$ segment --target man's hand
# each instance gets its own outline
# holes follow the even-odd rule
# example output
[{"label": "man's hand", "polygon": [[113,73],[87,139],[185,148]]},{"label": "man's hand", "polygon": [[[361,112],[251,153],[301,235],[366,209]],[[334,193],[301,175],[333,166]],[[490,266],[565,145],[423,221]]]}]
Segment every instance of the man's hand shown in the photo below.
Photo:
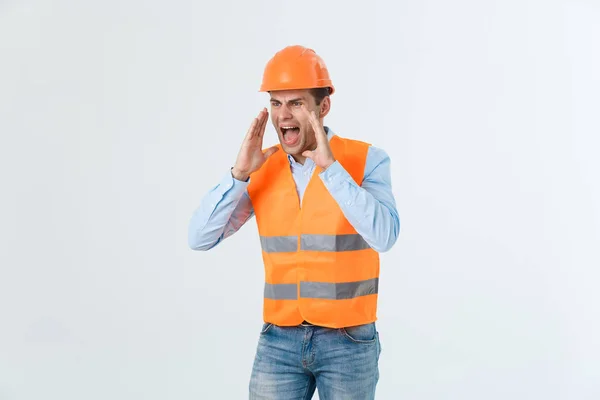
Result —
[{"label": "man's hand", "polygon": [[312,127],[315,134],[317,145],[316,149],[312,151],[308,150],[303,152],[302,156],[309,158],[318,166],[323,169],[327,168],[336,161],[330,148],[326,133],[315,112],[309,112],[302,104],[302,111],[308,119]]},{"label": "man's hand", "polygon": [[264,107],[253,121],[243,141],[234,166],[232,169],[232,176],[241,181],[246,181],[250,174],[258,170],[265,162],[268,158],[278,150],[277,146],[272,146],[263,153],[262,148],[264,132],[268,119],[268,111]]}]

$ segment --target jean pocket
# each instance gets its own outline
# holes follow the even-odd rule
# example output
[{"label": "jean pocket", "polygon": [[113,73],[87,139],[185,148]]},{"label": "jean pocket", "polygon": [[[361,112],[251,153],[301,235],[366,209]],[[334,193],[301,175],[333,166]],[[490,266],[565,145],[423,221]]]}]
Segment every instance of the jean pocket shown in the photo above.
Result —
[{"label": "jean pocket", "polygon": [[366,344],[375,343],[377,340],[377,332],[376,328],[375,323],[371,323],[367,324],[355,326],[350,327],[340,328],[340,332],[348,339],[355,343],[361,343]]},{"label": "jean pocket", "polygon": [[273,325],[274,324],[270,323],[264,322],[260,334],[262,335],[268,332]]}]

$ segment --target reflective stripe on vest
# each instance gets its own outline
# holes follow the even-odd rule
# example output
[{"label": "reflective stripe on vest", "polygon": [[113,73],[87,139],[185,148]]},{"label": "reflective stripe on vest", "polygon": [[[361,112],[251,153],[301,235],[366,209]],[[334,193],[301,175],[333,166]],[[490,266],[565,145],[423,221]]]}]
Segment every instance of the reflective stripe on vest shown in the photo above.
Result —
[{"label": "reflective stripe on vest", "polygon": [[[314,298],[335,300],[350,299],[362,296],[378,293],[378,278],[375,278],[366,280],[354,282],[335,283],[319,282],[310,282],[300,281],[300,298]],[[275,300],[297,300],[297,284],[273,284],[265,283],[264,297]]]},{"label": "reflective stripe on vest", "polygon": [[[363,250],[371,247],[359,234],[334,235],[312,234],[302,234],[300,237],[300,249],[306,251],[324,251],[329,252],[350,251]],[[267,253],[273,253],[294,252],[298,251],[298,238],[295,236],[261,236],[260,238],[262,249]]]}]

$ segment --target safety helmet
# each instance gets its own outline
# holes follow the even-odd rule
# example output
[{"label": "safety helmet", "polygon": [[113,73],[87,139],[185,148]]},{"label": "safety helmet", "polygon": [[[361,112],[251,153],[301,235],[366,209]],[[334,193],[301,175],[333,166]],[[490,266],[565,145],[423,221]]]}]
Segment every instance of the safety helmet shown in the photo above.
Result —
[{"label": "safety helmet", "polygon": [[262,82],[260,89],[261,92],[280,90],[306,89],[326,87],[330,88],[330,94],[334,93],[335,89],[330,79],[328,70],[322,58],[317,55],[314,50],[298,45],[295,45],[286,47],[275,54],[269,61],[264,70]]}]

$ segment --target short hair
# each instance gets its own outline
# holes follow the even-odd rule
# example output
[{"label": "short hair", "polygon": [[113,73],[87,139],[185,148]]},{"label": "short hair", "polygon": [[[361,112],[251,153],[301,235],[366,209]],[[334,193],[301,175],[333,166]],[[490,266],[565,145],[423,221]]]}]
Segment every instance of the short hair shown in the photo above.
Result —
[{"label": "short hair", "polygon": [[324,87],[320,88],[312,88],[310,91],[317,105],[320,105],[321,101],[326,97],[330,95],[331,91],[332,90],[328,87]]},{"label": "short hair", "polygon": [[[315,101],[316,105],[320,105],[323,99],[331,94],[331,88],[329,87],[323,87],[319,88],[314,88],[308,89],[310,94],[311,94]],[[268,91],[268,93],[272,93],[272,91]]]}]

